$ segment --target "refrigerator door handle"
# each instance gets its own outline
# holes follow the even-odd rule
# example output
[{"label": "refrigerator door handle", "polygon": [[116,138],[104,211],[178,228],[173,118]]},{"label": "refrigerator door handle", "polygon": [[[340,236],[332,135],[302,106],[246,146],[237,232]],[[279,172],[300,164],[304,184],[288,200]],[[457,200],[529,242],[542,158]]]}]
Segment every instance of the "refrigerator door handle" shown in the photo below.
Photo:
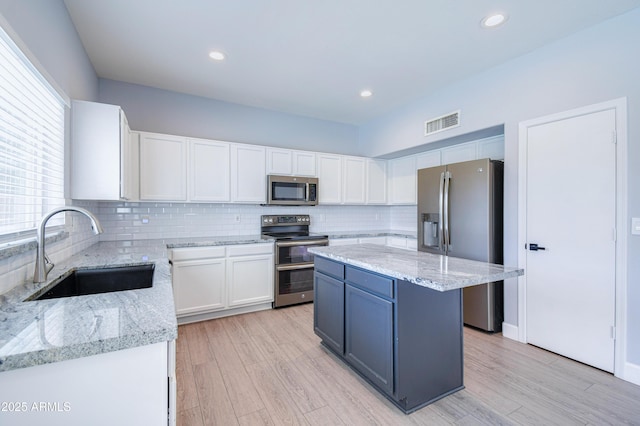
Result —
[{"label": "refrigerator door handle", "polygon": [[442,172],[440,176],[439,199],[439,209],[438,214],[439,212],[438,229],[438,244],[440,252],[444,252],[445,245],[444,242],[444,188],[445,172]]},{"label": "refrigerator door handle", "polygon": [[443,224],[444,232],[444,241],[445,251],[448,252],[450,248],[449,222],[449,191],[450,181],[451,175],[449,171],[444,172],[444,195],[443,218],[444,226]]}]

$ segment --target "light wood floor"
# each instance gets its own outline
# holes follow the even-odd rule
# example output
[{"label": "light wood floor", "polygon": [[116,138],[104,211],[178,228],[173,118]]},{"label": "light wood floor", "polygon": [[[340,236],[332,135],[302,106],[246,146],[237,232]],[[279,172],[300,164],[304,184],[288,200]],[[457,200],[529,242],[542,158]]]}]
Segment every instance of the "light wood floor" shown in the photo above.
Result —
[{"label": "light wood floor", "polygon": [[528,345],[465,328],[465,389],[408,415],[402,413],[320,345],[320,339],[312,332],[313,304],[307,304],[282,309],[265,311],[180,326],[177,343],[178,425],[343,425],[475,425],[479,424],[602,425],[640,424],[640,387],[618,379],[609,374]]}]

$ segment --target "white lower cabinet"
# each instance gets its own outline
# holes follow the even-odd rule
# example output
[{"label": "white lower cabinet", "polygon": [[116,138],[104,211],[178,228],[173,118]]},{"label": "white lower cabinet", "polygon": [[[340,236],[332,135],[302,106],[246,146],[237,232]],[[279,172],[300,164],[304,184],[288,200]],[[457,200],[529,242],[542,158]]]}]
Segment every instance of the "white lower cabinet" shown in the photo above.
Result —
[{"label": "white lower cabinet", "polygon": [[273,253],[249,256],[235,256],[227,258],[227,280],[229,292],[228,306],[233,307],[253,304],[263,302],[272,302],[274,298],[273,279],[268,279],[265,277],[273,277],[273,271],[274,267],[273,258]]},{"label": "white lower cabinet", "polygon": [[0,413],[0,424],[17,426],[54,425],[175,425],[175,341],[157,343],[25,368],[0,372],[0,400],[4,404]]},{"label": "white lower cabinet", "polygon": [[387,237],[383,236],[381,237],[371,237],[359,238],[359,243],[362,244],[369,244],[386,245],[387,243]]},{"label": "white lower cabinet", "polygon": [[271,308],[274,297],[273,243],[257,243],[236,245],[184,248],[172,249],[170,255],[172,266],[172,283],[177,316],[180,323],[184,323]]},{"label": "white lower cabinet", "polygon": [[206,247],[208,248],[178,249],[172,251],[172,274],[174,298],[177,316],[220,310],[226,308],[226,270],[225,247]]},{"label": "white lower cabinet", "polygon": [[410,250],[417,250],[417,242],[415,238],[395,236],[379,236],[375,237],[351,238],[333,238],[329,240],[329,246],[338,246],[354,244],[371,244],[386,245],[392,247]]},{"label": "white lower cabinet", "polygon": [[359,243],[358,238],[334,238],[329,240],[329,246],[340,246],[344,245],[357,244]]},{"label": "white lower cabinet", "polygon": [[354,244],[370,244],[387,245],[387,237],[382,236],[380,237],[374,237],[352,238],[338,238],[330,239],[329,244],[331,246],[338,246]]},{"label": "white lower cabinet", "polygon": [[394,236],[389,236],[391,237],[387,237],[387,245],[391,247],[399,248],[413,251],[417,250],[417,240],[414,238]]}]

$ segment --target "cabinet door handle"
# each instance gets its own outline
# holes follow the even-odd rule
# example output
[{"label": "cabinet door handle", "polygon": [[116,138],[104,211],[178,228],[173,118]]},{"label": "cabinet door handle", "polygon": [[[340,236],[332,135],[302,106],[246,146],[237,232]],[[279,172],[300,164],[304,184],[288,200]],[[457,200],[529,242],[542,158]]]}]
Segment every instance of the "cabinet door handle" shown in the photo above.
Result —
[{"label": "cabinet door handle", "polygon": [[313,263],[305,263],[307,264],[289,265],[276,265],[276,270],[279,271],[301,270],[304,269],[313,269],[314,267]]},{"label": "cabinet door handle", "polygon": [[546,250],[546,248],[534,243],[531,243],[527,245],[530,247],[528,247],[530,251]]}]

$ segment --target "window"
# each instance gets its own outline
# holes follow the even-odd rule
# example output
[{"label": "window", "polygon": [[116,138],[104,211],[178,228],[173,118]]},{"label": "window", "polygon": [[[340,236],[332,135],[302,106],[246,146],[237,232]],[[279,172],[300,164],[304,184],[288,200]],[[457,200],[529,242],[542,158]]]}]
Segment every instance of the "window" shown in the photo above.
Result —
[{"label": "window", "polygon": [[[51,209],[64,205],[64,126],[65,102],[31,63],[5,32],[0,27],[0,237],[35,229],[41,217]],[[51,225],[60,225],[64,223],[64,216],[60,215],[51,219]]]}]

